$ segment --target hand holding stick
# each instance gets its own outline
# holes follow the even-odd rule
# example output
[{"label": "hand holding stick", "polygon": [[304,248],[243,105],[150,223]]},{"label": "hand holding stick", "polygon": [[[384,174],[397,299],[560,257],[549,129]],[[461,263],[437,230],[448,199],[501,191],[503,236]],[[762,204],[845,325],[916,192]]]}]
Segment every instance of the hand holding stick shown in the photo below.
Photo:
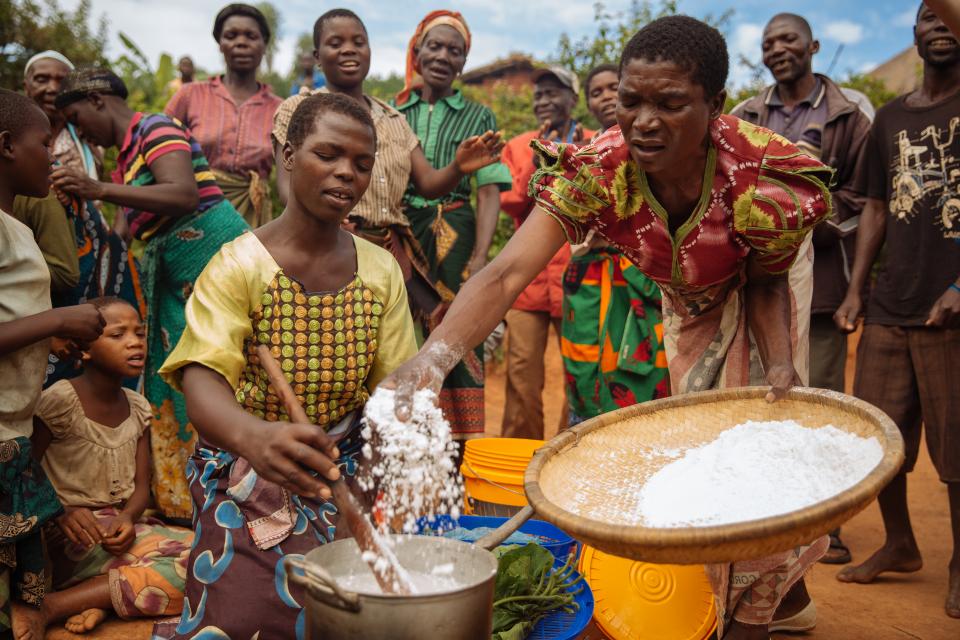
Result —
[{"label": "hand holding stick", "polygon": [[[385,594],[396,593],[402,595],[410,595],[414,591],[405,571],[399,564],[391,549],[385,547],[382,540],[369,521],[361,511],[358,504],[341,476],[340,480],[330,483],[334,501],[343,516],[376,580]],[[262,365],[276,394],[281,400],[291,420],[298,423],[310,424],[308,417],[267,346],[259,345],[256,352]],[[386,562],[379,562],[381,558]]]}]

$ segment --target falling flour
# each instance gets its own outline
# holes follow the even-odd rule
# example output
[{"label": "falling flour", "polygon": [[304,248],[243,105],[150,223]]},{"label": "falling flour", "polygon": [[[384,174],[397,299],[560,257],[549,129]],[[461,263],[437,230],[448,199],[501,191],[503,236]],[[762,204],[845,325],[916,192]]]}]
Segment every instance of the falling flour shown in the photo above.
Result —
[{"label": "falling flour", "polygon": [[380,531],[385,534],[393,526],[407,533],[417,533],[417,519],[423,516],[433,517],[444,513],[458,519],[463,493],[462,483],[455,464],[457,449],[449,426],[437,404],[437,396],[432,390],[422,389],[415,392],[410,420],[402,421],[396,417],[395,391],[379,387],[366,403],[363,435],[367,442],[362,452],[367,461],[358,481],[364,491],[377,490],[379,495],[376,506],[381,518]]},{"label": "falling flour", "polygon": [[691,449],[656,472],[638,490],[637,511],[623,515],[627,523],[657,527],[702,526],[747,521],[787,513],[833,497],[862,480],[883,458],[883,449],[875,437],[864,438],[830,426],[814,429],[804,427],[792,420],[779,422],[746,422],[725,431],[715,440],[705,445]]}]

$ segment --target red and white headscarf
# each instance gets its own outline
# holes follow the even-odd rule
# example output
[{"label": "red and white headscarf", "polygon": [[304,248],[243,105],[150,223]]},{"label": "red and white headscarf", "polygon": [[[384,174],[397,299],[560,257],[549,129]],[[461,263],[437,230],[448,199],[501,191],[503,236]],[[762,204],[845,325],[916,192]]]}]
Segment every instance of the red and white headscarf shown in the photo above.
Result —
[{"label": "red and white headscarf", "polygon": [[423,82],[417,62],[417,52],[422,44],[428,32],[434,27],[444,25],[452,27],[463,37],[465,44],[465,55],[469,53],[471,42],[471,33],[463,16],[458,12],[446,10],[437,10],[428,14],[418,25],[408,45],[405,75],[405,84],[403,90],[397,94],[396,101],[398,105],[405,104],[413,90],[422,86]]}]

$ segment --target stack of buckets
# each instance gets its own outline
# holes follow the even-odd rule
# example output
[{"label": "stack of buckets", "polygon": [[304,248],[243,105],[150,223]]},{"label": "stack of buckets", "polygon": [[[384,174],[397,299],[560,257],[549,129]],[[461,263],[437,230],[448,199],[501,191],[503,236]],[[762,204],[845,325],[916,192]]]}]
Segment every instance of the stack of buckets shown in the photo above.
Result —
[{"label": "stack of buckets", "polygon": [[[585,546],[579,560],[579,570],[590,585],[595,598],[594,621],[603,634],[612,640],[705,640],[716,628],[715,609],[711,589],[701,566],[654,565],[608,555]],[[467,441],[461,470],[464,480],[467,515],[511,517],[527,504],[523,488],[524,473],[534,453],[545,441],[511,438],[484,438]]]},{"label": "stack of buckets", "polygon": [[510,517],[527,505],[523,487],[524,473],[535,451],[544,444],[544,440],[536,440],[512,438],[484,438],[466,441],[461,471],[464,481],[466,500],[465,512],[472,515]]}]

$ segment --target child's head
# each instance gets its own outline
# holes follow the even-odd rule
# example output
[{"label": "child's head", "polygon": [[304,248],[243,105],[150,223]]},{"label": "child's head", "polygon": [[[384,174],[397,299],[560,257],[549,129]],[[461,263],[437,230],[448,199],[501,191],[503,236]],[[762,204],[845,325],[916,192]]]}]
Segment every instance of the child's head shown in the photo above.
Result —
[{"label": "child's head", "polygon": [[41,198],[48,194],[52,157],[50,153],[51,127],[48,118],[34,101],[23,95],[0,88],[0,178],[14,194]]},{"label": "child's head", "polygon": [[376,130],[370,114],[352,98],[339,94],[317,94],[303,100],[292,116],[283,153],[284,167],[291,172],[290,185],[291,199],[295,199],[302,209],[317,220],[339,223],[357,204],[369,185],[377,148]]},{"label": "child's head", "polygon": [[122,79],[110,70],[103,68],[83,68],[72,72],[63,83],[55,101],[56,106],[70,123],[77,127],[85,138],[93,143],[106,148],[117,145],[114,111],[118,105],[125,106],[128,90]]},{"label": "child's head", "polygon": [[353,12],[347,9],[337,8],[329,11],[319,17],[315,23],[313,36],[315,49],[314,53],[317,63],[321,66],[328,85],[339,91],[349,90],[361,86],[369,71],[371,55],[367,31],[361,19]]},{"label": "child's head", "polygon": [[105,322],[102,335],[91,344],[83,359],[85,367],[94,367],[105,373],[116,375],[119,379],[139,376],[144,367],[146,351],[145,329],[137,310],[129,302],[113,297],[101,297],[87,301],[99,310]]}]

